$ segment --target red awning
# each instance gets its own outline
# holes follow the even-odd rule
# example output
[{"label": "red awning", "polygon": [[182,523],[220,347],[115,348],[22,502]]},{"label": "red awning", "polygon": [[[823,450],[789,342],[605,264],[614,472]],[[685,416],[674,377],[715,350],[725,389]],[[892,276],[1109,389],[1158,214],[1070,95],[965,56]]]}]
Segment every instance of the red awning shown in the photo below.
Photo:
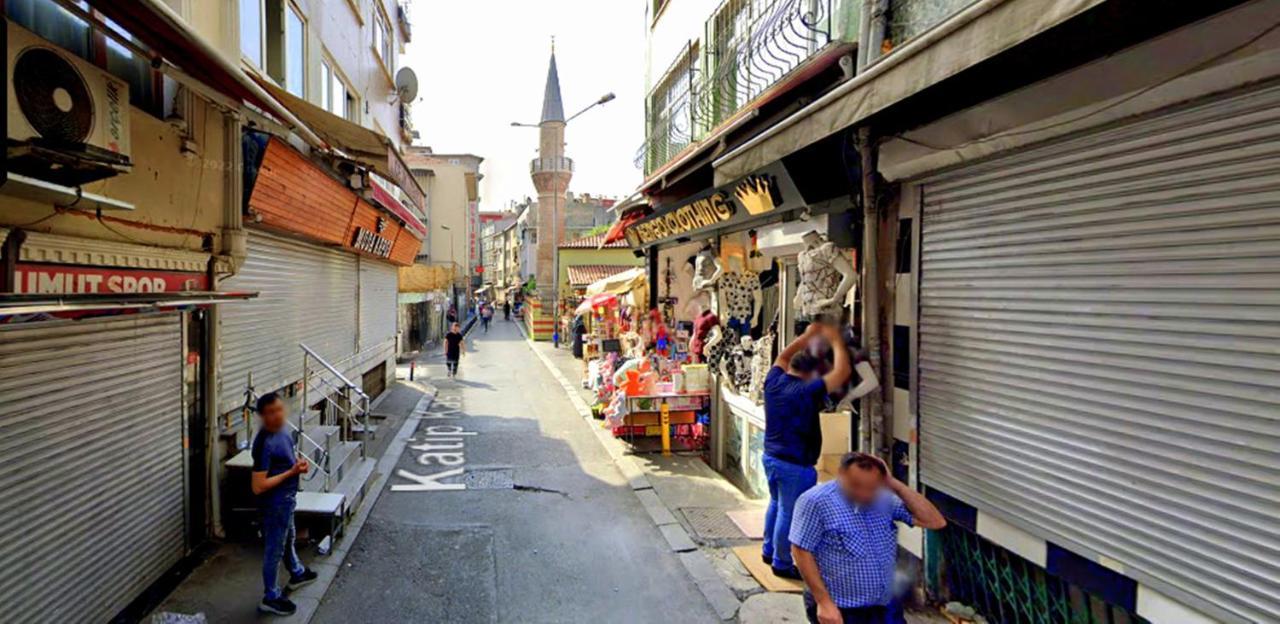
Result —
[{"label": "red awning", "polygon": [[648,210],[634,210],[619,217],[604,236],[600,245],[601,249],[605,246],[618,241],[625,240],[625,232],[626,228],[648,215]]}]

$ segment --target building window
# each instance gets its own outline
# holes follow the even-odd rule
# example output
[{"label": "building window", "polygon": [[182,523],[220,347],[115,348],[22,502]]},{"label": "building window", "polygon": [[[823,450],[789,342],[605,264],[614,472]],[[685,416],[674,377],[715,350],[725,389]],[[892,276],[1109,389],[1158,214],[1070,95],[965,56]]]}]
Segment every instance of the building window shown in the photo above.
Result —
[{"label": "building window", "polygon": [[305,97],[305,53],[306,45],[305,24],[296,7],[289,3],[286,10],[285,35],[285,87],[291,93],[300,97]]},{"label": "building window", "polygon": [[358,123],[359,119],[359,111],[356,96],[336,70],[336,65],[327,59],[321,62],[321,107],[339,117]]},{"label": "building window", "polygon": [[650,95],[647,126],[646,172],[650,172],[669,161],[691,143],[693,136],[693,112],[691,104],[691,90],[694,73],[695,51],[690,46],[681,55],[675,64]]},{"label": "building window", "polygon": [[377,6],[374,11],[374,40],[373,44],[374,50],[387,72],[390,73],[394,63],[393,55],[394,39],[389,22],[381,7]]},{"label": "building window", "polygon": [[129,84],[130,103],[156,116],[163,116],[165,109],[163,79],[159,71],[152,67],[149,58],[135,53],[130,46],[142,47],[128,32],[93,9],[83,0],[73,3],[83,13],[79,15],[61,6],[54,0],[0,0],[6,15],[15,22],[57,46],[105,70]]},{"label": "building window", "polygon": [[240,37],[240,44],[242,55],[257,67],[264,67],[264,47],[263,26],[264,20],[263,9],[261,0],[240,0],[239,5]]}]

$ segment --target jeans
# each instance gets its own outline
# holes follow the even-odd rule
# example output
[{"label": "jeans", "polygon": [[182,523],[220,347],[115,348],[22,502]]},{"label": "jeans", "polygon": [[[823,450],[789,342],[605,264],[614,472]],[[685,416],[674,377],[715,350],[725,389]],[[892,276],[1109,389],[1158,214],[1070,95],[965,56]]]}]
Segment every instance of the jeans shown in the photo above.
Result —
[{"label": "jeans", "polygon": [[794,567],[789,538],[793,510],[798,497],[817,483],[817,470],[813,467],[790,463],[765,454],[763,461],[770,496],[770,500],[766,513],[764,532],[763,557],[772,559],[773,568],[789,569]]},{"label": "jeans", "polygon": [[277,584],[277,574],[282,558],[290,574],[294,576],[300,575],[306,570],[295,551],[296,533],[294,522],[295,499],[291,496],[282,500],[272,503],[262,511],[262,527],[264,538],[264,558],[263,563],[264,599],[279,599],[283,593]]},{"label": "jeans", "polygon": [[749,319],[729,318],[725,325],[726,328],[735,329],[740,337],[751,335],[751,323]]},{"label": "jeans", "polygon": [[[865,607],[839,608],[843,624],[890,624],[894,621],[889,618],[889,608],[882,606],[869,606]],[[817,604],[812,595],[806,590],[804,594],[804,604],[808,621],[813,624],[817,624]]]},{"label": "jeans", "polygon": [[456,375],[457,373],[459,361],[458,359],[446,359],[447,372],[452,375]]}]

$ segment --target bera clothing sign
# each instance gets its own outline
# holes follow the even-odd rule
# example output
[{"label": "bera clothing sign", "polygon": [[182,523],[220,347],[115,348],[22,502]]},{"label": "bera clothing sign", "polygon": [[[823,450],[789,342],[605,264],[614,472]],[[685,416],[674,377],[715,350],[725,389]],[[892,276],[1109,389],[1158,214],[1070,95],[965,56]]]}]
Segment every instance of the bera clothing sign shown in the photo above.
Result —
[{"label": "bera clothing sign", "polygon": [[169,271],[157,271],[107,267],[95,267],[34,263],[18,263],[16,267],[14,292],[21,294],[76,294],[149,293],[209,290],[207,277],[204,273]]}]

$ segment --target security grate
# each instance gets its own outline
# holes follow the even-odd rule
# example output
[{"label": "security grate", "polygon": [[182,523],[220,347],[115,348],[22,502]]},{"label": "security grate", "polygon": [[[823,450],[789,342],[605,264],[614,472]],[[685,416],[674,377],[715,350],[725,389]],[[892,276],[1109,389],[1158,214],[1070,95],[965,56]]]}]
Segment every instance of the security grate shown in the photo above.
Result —
[{"label": "security grate", "polygon": [[723,540],[746,539],[745,535],[721,508],[687,507],[678,509],[696,536],[703,540]]},{"label": "security grate", "polygon": [[1146,620],[1120,607],[1108,603],[1053,575],[1036,565],[955,524],[951,524],[939,533],[943,556],[942,581],[948,600],[956,600],[972,606],[992,624],[1146,624]]}]

